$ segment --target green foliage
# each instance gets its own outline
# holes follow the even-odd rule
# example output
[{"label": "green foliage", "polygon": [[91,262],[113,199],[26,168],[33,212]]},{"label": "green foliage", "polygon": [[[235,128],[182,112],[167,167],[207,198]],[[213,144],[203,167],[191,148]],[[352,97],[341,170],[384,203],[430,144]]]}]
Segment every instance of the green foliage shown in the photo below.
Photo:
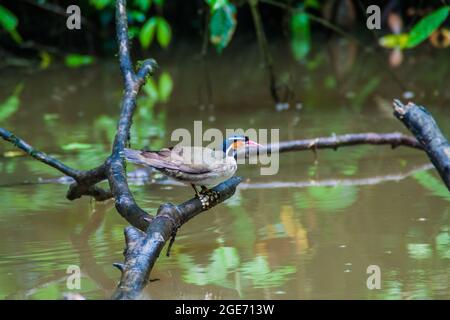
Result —
[{"label": "green foliage", "polygon": [[405,33],[401,33],[403,34],[391,34],[381,37],[379,41],[380,45],[386,48],[399,48],[403,49],[406,48],[408,41],[409,35]]},{"label": "green foliage", "polygon": [[89,0],[90,4],[96,8],[97,10],[101,10],[109,6],[114,4],[114,0]]},{"label": "green foliage", "polygon": [[206,0],[206,2],[210,8],[211,12],[212,12],[228,4],[228,0]]},{"label": "green foliage", "polygon": [[5,101],[0,104],[0,122],[4,121],[14,114],[19,108],[20,103],[20,99],[19,95],[23,89],[23,84],[18,84],[20,85],[17,85],[14,91]]},{"label": "green foliage", "polygon": [[443,6],[423,18],[416,24],[412,28],[409,33],[396,34],[392,34],[385,36],[380,39],[380,45],[387,48],[395,48],[406,49],[415,47],[425,41],[431,34],[437,30],[440,26],[447,18],[449,14],[450,10],[450,6]]},{"label": "green foliage", "polygon": [[216,1],[211,1],[210,8],[211,6],[211,16],[209,25],[210,39],[211,43],[215,46],[218,52],[220,52],[228,45],[232,38],[236,28],[237,23],[236,16],[236,7],[232,4],[225,0],[218,0]]},{"label": "green foliage", "polygon": [[76,68],[94,63],[95,59],[94,57],[88,55],[70,54],[65,57],[65,65],[71,68]]},{"label": "green foliage", "polygon": [[134,4],[141,10],[145,12],[146,11],[150,8],[152,1],[150,0],[134,0]]},{"label": "green foliage", "polygon": [[408,41],[406,47],[409,48],[415,47],[427,39],[432,33],[438,29],[441,24],[445,21],[448,16],[450,9],[448,6],[444,6],[428,15],[420,20],[411,30],[409,34]]},{"label": "green foliage", "polygon": [[41,60],[39,68],[44,70],[48,68],[50,65],[52,61],[52,57],[51,56],[48,52],[43,50],[44,51],[40,51],[39,55]]},{"label": "green foliage", "polygon": [[13,40],[17,43],[23,42],[20,35],[17,31],[18,21],[17,17],[10,11],[6,8],[1,5],[0,6],[0,26],[8,32]]},{"label": "green foliage", "polygon": [[161,47],[166,48],[169,44],[171,40],[172,35],[171,28],[168,22],[162,17],[151,17],[143,26],[140,31],[139,35],[139,39],[142,47],[146,49],[152,44],[154,37],[156,31],[156,36],[159,43]]},{"label": "green foliage", "polygon": [[148,98],[152,99],[155,102],[167,102],[172,92],[173,88],[173,80],[168,72],[163,72],[160,76],[157,84],[153,78],[149,78],[144,86],[142,87]]},{"label": "green foliage", "polygon": [[171,40],[172,35],[171,28],[168,22],[162,17],[158,17],[157,32],[157,40],[161,47],[166,48],[169,44]]},{"label": "green foliage", "polygon": [[154,0],[154,3],[158,6],[162,7],[164,5],[165,1],[166,0]]},{"label": "green foliage", "polygon": [[156,28],[158,21],[157,17],[153,17],[148,20],[147,21],[142,27],[139,34],[139,39],[142,47],[146,49],[149,47],[153,40]]},{"label": "green foliage", "polygon": [[144,13],[140,11],[136,10],[129,10],[128,13],[129,23],[137,22],[141,23],[145,21],[145,17],[146,18]]},{"label": "green foliage", "polygon": [[310,21],[307,13],[303,11],[296,11],[291,17],[290,23],[291,35],[291,47],[294,57],[298,62],[304,59],[310,51],[311,45]]}]

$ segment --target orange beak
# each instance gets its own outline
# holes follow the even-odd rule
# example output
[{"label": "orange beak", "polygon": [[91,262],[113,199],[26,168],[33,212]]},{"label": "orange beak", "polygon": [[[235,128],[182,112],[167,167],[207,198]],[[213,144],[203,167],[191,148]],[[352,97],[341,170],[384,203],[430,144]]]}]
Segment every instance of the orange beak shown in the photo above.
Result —
[{"label": "orange beak", "polygon": [[247,142],[248,145],[251,146],[262,147],[264,146],[254,141],[249,139]]}]

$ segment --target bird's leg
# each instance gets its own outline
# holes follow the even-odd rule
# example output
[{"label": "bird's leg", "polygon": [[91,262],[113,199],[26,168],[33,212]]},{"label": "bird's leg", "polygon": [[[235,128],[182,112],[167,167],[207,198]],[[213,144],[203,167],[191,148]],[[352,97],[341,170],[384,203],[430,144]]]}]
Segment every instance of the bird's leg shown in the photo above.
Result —
[{"label": "bird's leg", "polygon": [[211,205],[216,203],[219,199],[219,194],[216,192],[204,186],[201,186],[201,191],[200,193],[201,197],[200,199],[202,203],[203,208],[206,209]]},{"label": "bird's leg", "polygon": [[198,198],[200,198],[200,195],[195,185],[193,184],[191,184],[191,185],[195,192],[195,196]]},{"label": "bird's leg", "polygon": [[201,192],[199,193],[206,194],[210,191],[207,187],[203,186],[201,186]]}]

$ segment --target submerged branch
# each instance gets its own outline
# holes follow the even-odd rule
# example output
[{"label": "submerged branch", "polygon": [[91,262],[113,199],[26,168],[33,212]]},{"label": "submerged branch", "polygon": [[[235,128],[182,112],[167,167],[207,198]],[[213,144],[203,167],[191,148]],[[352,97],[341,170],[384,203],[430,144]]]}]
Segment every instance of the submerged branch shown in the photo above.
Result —
[{"label": "submerged branch", "polygon": [[438,126],[432,115],[423,107],[410,102],[406,106],[398,100],[394,100],[394,115],[408,128],[421,144],[431,161],[437,170],[448,189],[450,192],[450,145],[448,141],[444,136]]}]

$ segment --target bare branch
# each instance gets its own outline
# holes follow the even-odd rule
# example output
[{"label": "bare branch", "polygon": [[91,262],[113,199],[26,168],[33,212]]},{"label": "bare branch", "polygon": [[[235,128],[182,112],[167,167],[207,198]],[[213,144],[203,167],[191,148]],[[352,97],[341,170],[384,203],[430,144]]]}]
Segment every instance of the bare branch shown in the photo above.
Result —
[{"label": "bare branch", "polygon": [[442,133],[433,117],[426,109],[411,102],[405,105],[399,100],[394,100],[394,114],[413,134],[421,144],[431,161],[437,170],[448,189],[450,192],[450,145],[448,141]]},{"label": "bare branch", "polygon": [[310,150],[314,151],[318,149],[332,149],[336,150],[340,147],[349,146],[368,144],[369,145],[389,145],[393,148],[400,146],[404,146],[422,150],[422,146],[415,138],[398,133],[351,133],[353,134],[336,135],[325,137],[320,137],[309,139],[296,140],[279,142],[278,144],[273,144],[265,146],[262,148],[254,148],[247,150],[240,151],[238,155],[242,155],[245,151],[249,155],[253,155],[259,152],[285,152]]},{"label": "bare branch", "polygon": [[0,136],[5,140],[9,142],[26,153],[39,161],[44,163],[56,169],[62,173],[69,176],[76,178],[81,172],[68,166],[67,166],[58,160],[34,148],[23,140],[10,132],[0,127]]}]

